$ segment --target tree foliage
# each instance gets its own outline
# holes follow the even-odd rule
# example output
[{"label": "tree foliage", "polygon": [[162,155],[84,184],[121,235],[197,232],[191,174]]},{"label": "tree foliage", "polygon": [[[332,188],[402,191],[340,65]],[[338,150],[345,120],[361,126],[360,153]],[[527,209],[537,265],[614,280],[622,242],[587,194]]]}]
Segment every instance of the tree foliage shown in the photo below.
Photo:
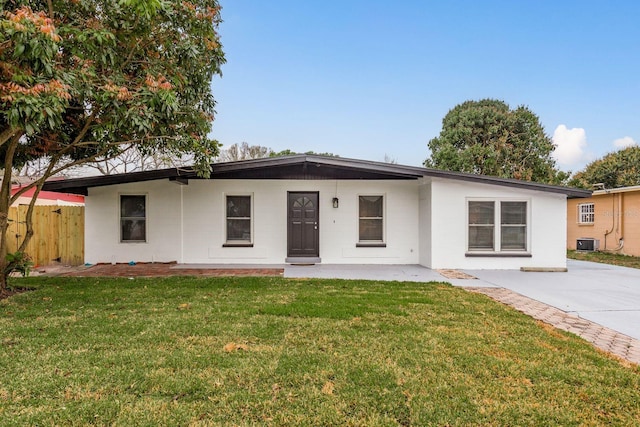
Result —
[{"label": "tree foliage", "polygon": [[193,156],[173,154],[165,154],[158,152],[148,153],[144,153],[134,147],[114,157],[103,159],[88,163],[77,169],[71,169],[69,174],[83,174],[88,171],[93,172],[97,172],[102,175],[148,171],[169,168],[187,168],[194,163]]},{"label": "tree foliage", "polygon": [[615,188],[640,185],[640,146],[631,146],[626,148],[606,155],[602,158],[594,161],[589,164],[581,171],[576,173],[571,179],[570,184],[577,187],[588,189],[592,189],[594,184],[602,183],[607,188]]},{"label": "tree foliage", "polygon": [[246,142],[241,142],[243,143],[230,145],[229,148],[221,150],[217,161],[223,162],[236,161],[271,157],[273,151],[271,148],[258,145],[250,145]]},{"label": "tree foliage", "polygon": [[[36,189],[35,198],[45,179],[67,168],[101,158],[108,158],[134,147],[142,153],[191,154],[200,174],[207,175],[211,159],[217,155],[217,142],[208,138],[214,112],[214,101],[210,86],[212,77],[219,73],[224,57],[216,30],[220,20],[220,8],[217,0],[166,1],[162,0],[0,0],[0,157],[4,171],[0,196],[0,263],[5,262],[5,235],[8,208],[12,201],[10,187],[12,170],[34,160],[47,159],[47,166],[43,176],[32,184]],[[32,233],[28,231],[23,248]]]},{"label": "tree foliage", "polygon": [[218,159],[219,162],[224,162],[273,157],[280,157],[301,154],[317,155],[335,157],[340,157],[332,153],[325,152],[323,153],[317,153],[313,151],[308,151],[304,153],[294,151],[290,149],[285,149],[278,152],[273,151],[271,148],[258,145],[250,145],[246,142],[241,142],[243,143],[230,145],[229,148],[221,150]]},{"label": "tree foliage", "polygon": [[389,155],[385,153],[383,161],[385,162],[383,163],[396,164],[397,164],[397,160],[396,158]]},{"label": "tree foliage", "polygon": [[[135,147],[132,147],[114,157],[98,158],[90,162],[66,169],[57,174],[57,176],[67,178],[100,174],[107,175],[155,170],[169,168],[190,168],[194,163],[193,156],[187,155],[168,154],[159,152],[143,153]],[[29,182],[39,179],[50,165],[48,159],[40,158],[33,161],[28,162],[21,166],[15,168],[13,172],[14,181]]]},{"label": "tree foliage", "polygon": [[301,154],[314,155],[315,155],[331,157],[341,157],[338,155],[333,153],[327,152],[323,152],[319,153],[312,150],[304,152],[305,153],[299,152],[297,152],[290,149],[286,149],[278,152],[273,152],[268,156],[271,157],[278,157]]},{"label": "tree foliage", "polygon": [[431,151],[431,157],[424,162],[424,166],[440,169],[555,184],[560,184],[568,178],[568,174],[558,170],[551,155],[554,149],[552,141],[546,134],[537,116],[524,105],[512,110],[504,101],[489,99],[477,101],[467,101],[454,107],[443,119],[443,126],[439,136],[430,140],[428,146]]}]

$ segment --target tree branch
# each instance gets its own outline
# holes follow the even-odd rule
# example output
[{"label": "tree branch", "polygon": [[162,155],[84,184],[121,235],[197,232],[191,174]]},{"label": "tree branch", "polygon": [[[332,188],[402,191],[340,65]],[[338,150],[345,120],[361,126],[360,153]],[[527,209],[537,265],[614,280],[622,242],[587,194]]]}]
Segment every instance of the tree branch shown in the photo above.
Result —
[{"label": "tree branch", "polygon": [[22,130],[19,128],[14,128],[8,127],[0,133],[0,146],[2,146],[3,145],[18,133],[20,133],[19,137],[18,138],[22,136]]},{"label": "tree branch", "polygon": [[54,12],[53,7],[52,0],[47,0],[48,7],[49,11],[49,16],[53,21],[54,17]]},{"label": "tree branch", "polygon": [[[34,233],[32,220],[34,207],[37,199],[42,188],[44,184],[44,179],[39,179],[37,184],[36,184],[34,193],[31,198],[27,211],[25,218],[26,232],[24,237],[17,251],[18,252],[24,252]],[[49,166],[48,166],[46,171],[43,175],[43,177],[48,175],[56,162],[50,162]]]},{"label": "tree branch", "polygon": [[80,142],[84,137],[90,128],[90,127],[96,116],[99,109],[95,109],[87,119],[83,127],[72,143],[72,144],[69,145],[74,145]]}]

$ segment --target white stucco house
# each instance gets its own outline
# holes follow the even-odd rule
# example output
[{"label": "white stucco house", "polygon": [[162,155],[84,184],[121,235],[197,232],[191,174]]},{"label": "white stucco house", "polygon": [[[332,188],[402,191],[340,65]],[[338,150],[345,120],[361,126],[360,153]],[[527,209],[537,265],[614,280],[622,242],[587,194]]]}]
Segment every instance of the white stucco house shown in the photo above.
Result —
[{"label": "white stucco house", "polygon": [[566,267],[566,198],[589,197],[590,191],[521,181],[368,161],[311,155],[290,156],[213,164],[210,179],[200,179],[193,170],[172,169],[46,182],[45,189],[85,195],[85,260],[90,263],[129,262],[171,262],[201,264],[273,264],[296,263],[359,264],[418,264],[431,268],[481,269],[562,268]]}]

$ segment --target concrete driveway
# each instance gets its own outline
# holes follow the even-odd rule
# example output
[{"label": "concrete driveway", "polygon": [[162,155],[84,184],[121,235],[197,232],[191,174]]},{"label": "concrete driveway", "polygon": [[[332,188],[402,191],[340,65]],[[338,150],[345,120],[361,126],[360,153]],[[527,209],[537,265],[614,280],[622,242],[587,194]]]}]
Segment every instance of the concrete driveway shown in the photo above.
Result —
[{"label": "concrete driveway", "polygon": [[563,311],[591,321],[636,339],[640,339],[640,270],[603,264],[582,261],[568,260],[568,273],[544,273],[507,270],[463,270],[477,279],[453,279],[442,276],[439,272],[416,265],[339,265],[285,266],[284,277],[306,277],[409,281],[421,282],[432,281],[445,281],[461,287],[483,287],[504,288],[551,306]]},{"label": "concrete driveway", "polygon": [[[467,282],[470,286],[493,286],[502,287],[604,326],[640,340],[640,269],[629,268],[583,261],[568,260],[568,273],[539,273],[515,271],[481,270],[465,270],[465,272],[478,278],[479,280],[455,281],[457,286],[466,286]],[[469,282],[478,282],[473,285]]]}]

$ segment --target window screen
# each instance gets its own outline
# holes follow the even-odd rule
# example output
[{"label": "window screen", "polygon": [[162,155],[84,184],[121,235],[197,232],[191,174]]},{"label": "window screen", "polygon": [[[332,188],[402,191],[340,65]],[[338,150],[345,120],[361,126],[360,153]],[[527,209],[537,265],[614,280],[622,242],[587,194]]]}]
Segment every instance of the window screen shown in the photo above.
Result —
[{"label": "window screen", "polygon": [[146,196],[142,195],[121,195],[120,202],[120,216],[121,242],[146,242]]},{"label": "window screen", "polygon": [[227,233],[227,241],[240,241],[251,242],[251,196],[226,196],[226,211]]},{"label": "window screen", "polygon": [[360,242],[383,242],[383,196],[359,196],[359,238]]}]

